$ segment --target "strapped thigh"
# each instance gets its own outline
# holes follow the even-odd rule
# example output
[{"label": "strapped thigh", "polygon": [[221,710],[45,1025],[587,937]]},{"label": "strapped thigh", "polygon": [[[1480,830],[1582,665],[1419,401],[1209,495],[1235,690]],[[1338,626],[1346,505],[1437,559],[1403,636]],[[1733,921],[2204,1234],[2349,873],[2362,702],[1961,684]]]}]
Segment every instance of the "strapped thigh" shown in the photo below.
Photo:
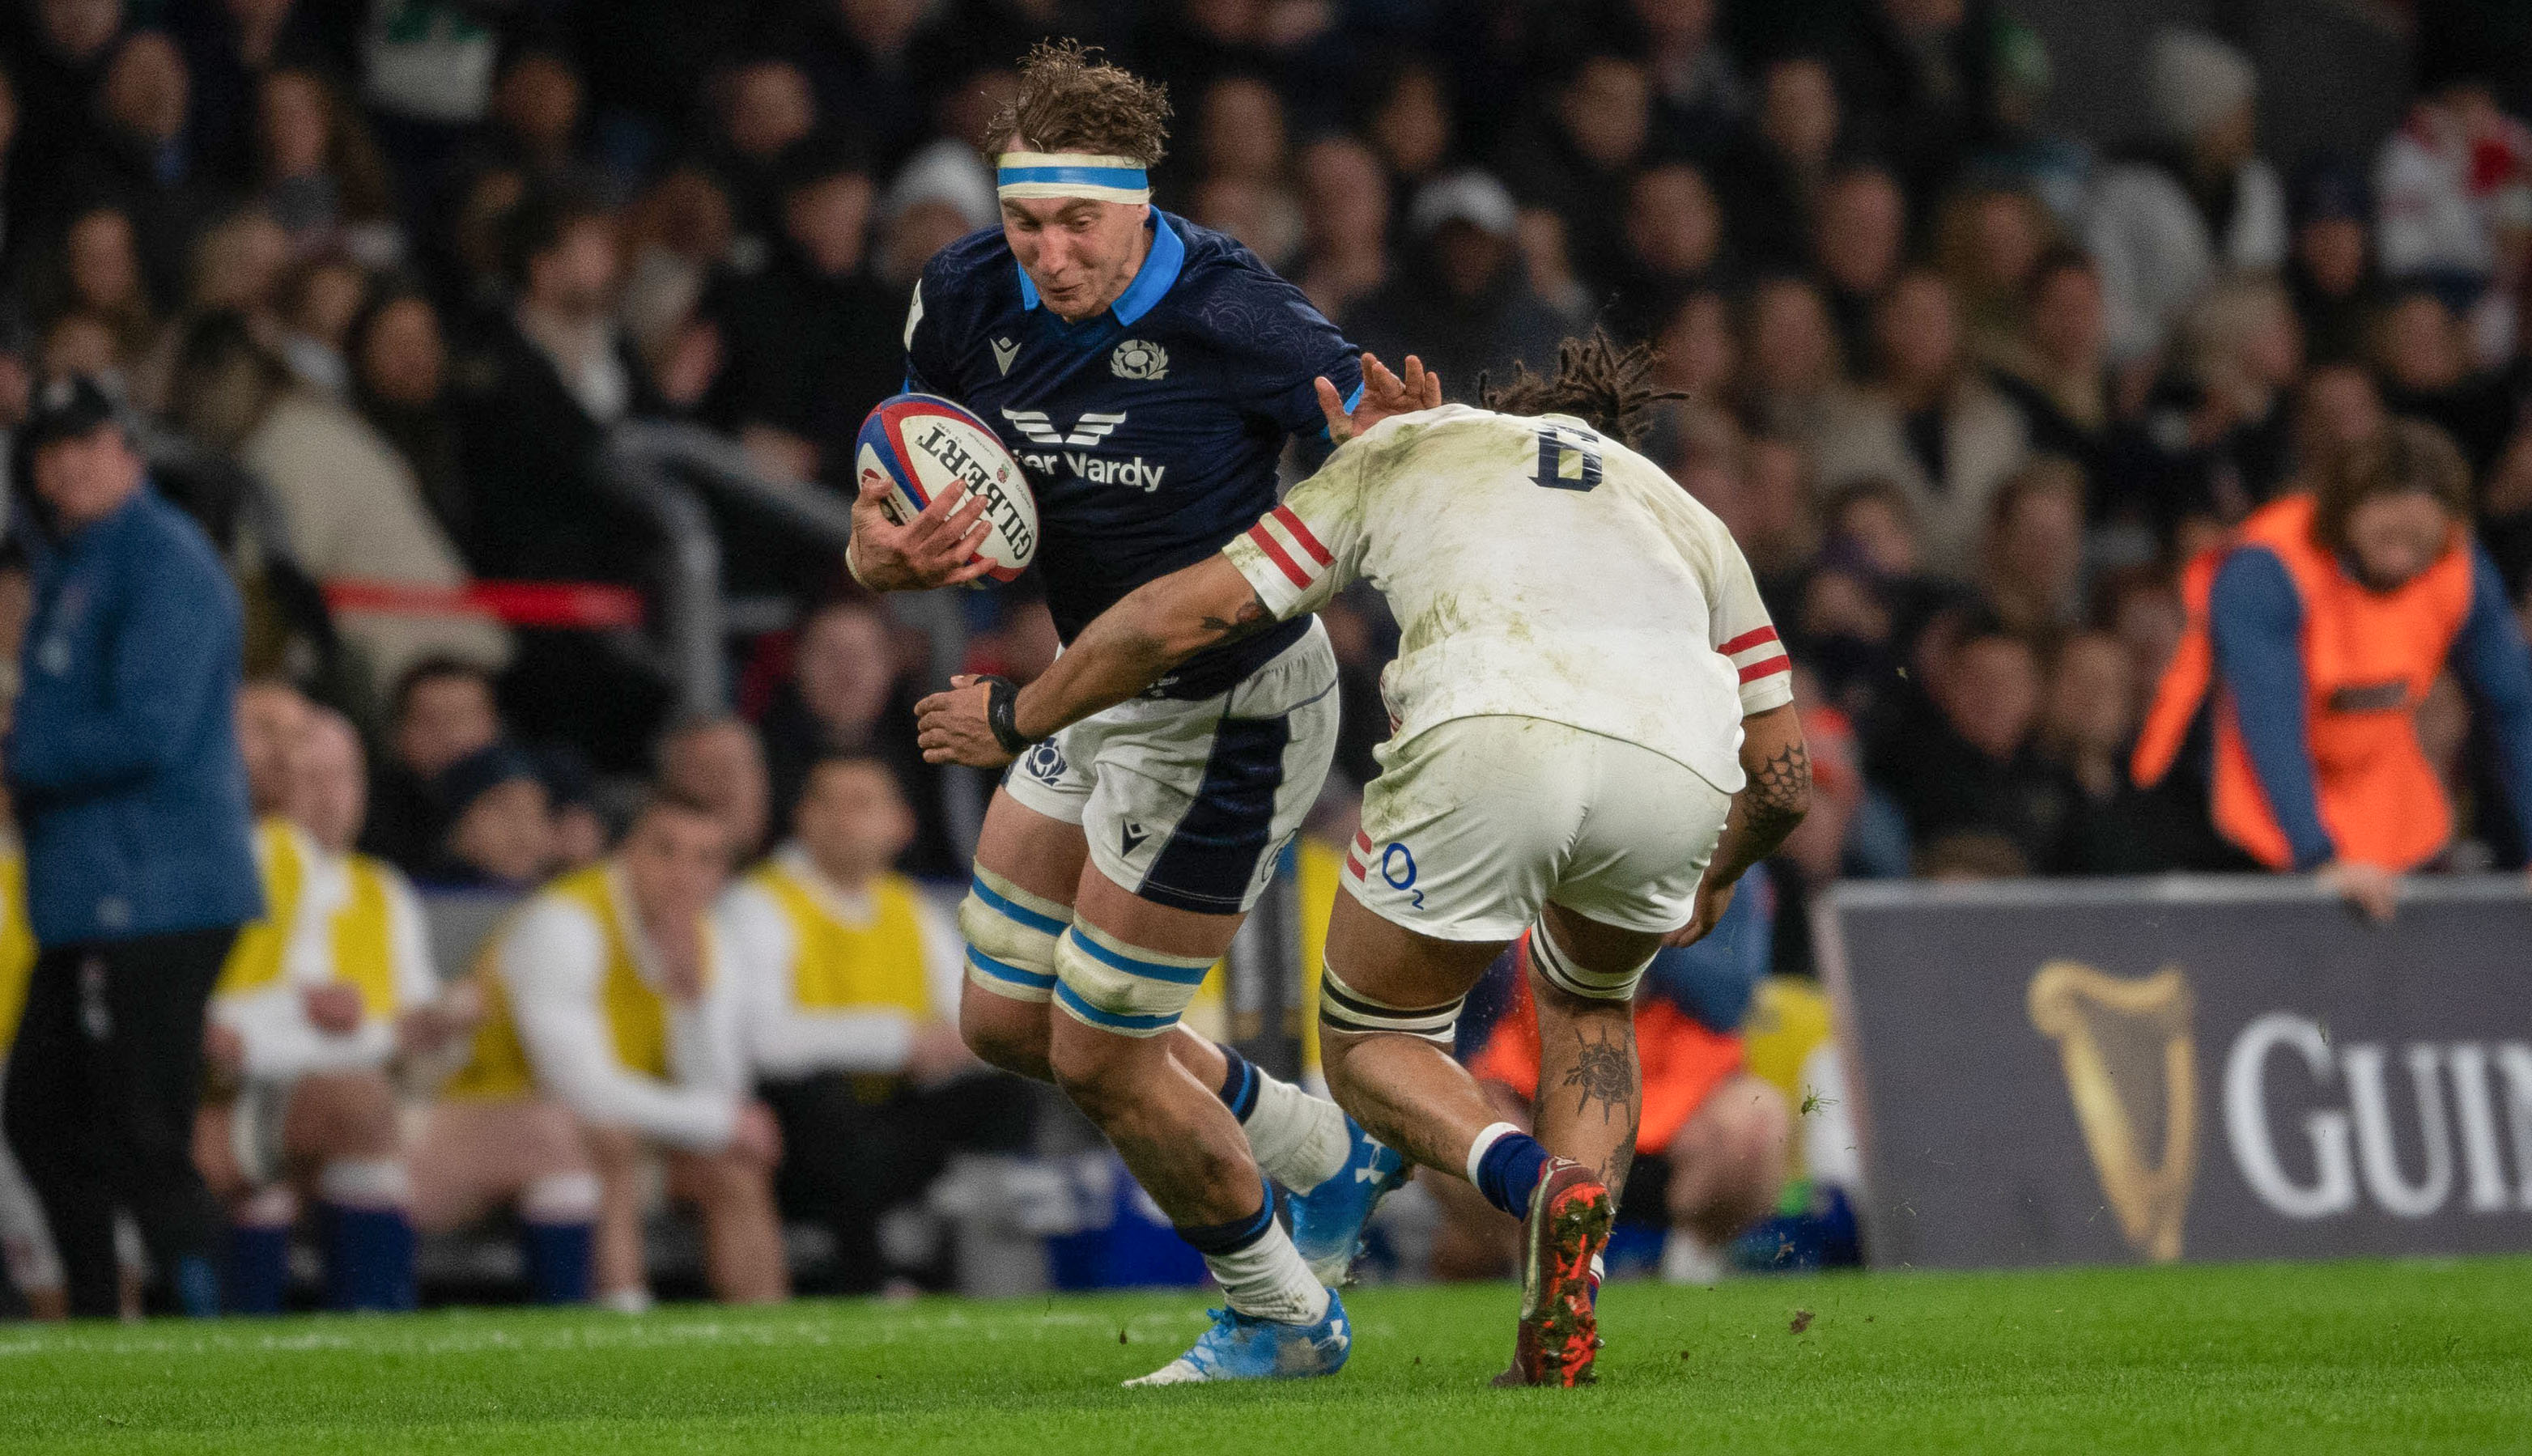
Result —
[{"label": "strapped thigh", "polygon": [[1331,1031],[1352,1034],[1395,1034],[1420,1037],[1448,1049],[1453,1045],[1457,1020],[1467,996],[1434,1005],[1415,1008],[1398,1007],[1365,995],[1347,984],[1330,966],[1323,969],[1319,1013],[1322,1024]]},{"label": "strapped thigh", "polygon": [[1030,893],[981,866],[974,868],[970,891],[958,910],[959,927],[967,945],[967,979],[983,989],[1013,999],[1044,1003],[1052,997],[1056,983],[1057,941],[1071,921],[1071,907]]},{"label": "strapped thigh", "polygon": [[1216,958],[1177,956],[1127,944],[1084,923],[1077,922],[1062,936],[1057,949],[1057,1003],[1077,1020],[1099,1029],[1140,1037],[1160,1035],[1178,1022],[1208,974]]},{"label": "strapped thigh", "polygon": [[1560,990],[1584,999],[1623,1002],[1632,1000],[1638,983],[1653,957],[1650,953],[1633,969],[1619,973],[1603,973],[1582,967],[1557,944],[1543,917],[1529,933],[1530,962],[1542,978]]}]

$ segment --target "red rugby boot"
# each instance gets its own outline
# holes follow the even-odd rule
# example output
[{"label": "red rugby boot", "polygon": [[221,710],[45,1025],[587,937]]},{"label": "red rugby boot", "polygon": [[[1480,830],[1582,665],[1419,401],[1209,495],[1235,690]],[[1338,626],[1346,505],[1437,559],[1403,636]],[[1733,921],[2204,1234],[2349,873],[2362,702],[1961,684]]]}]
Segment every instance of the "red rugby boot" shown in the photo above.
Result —
[{"label": "red rugby boot", "polygon": [[1592,1170],[1569,1159],[1552,1156],[1544,1168],[1523,1232],[1523,1302],[1513,1368],[1497,1377],[1496,1384],[1572,1386],[1591,1382],[1597,1345],[1593,1266],[1607,1243],[1614,1218],[1614,1203],[1608,1190]]}]

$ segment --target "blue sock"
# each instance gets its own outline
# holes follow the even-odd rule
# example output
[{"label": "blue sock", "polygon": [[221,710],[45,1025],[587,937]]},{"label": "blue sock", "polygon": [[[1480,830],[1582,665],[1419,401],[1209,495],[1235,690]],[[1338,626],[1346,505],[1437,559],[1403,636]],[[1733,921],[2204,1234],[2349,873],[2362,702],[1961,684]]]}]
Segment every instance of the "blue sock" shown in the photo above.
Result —
[{"label": "blue sock", "polygon": [[1525,1134],[1514,1132],[1503,1135],[1488,1148],[1479,1162],[1477,1188],[1490,1204],[1518,1218],[1525,1219],[1541,1171],[1550,1154],[1535,1139]]},{"label": "blue sock", "polygon": [[553,1223],[530,1221],[523,1223],[522,1241],[532,1299],[542,1305],[583,1304],[590,1298],[594,1224],[590,1222]]},{"label": "blue sock", "polygon": [[1235,1118],[1244,1123],[1255,1107],[1259,1092],[1259,1079],[1252,1065],[1237,1050],[1226,1044],[1219,1047],[1226,1063],[1225,1079],[1217,1092],[1220,1100],[1234,1113]]},{"label": "blue sock", "polygon": [[[240,1225],[230,1227],[226,1306],[234,1314],[270,1315],[281,1312],[288,1279],[288,1253],[291,1231],[287,1226]],[[186,1291],[179,1280],[178,1295],[184,1299]]]},{"label": "blue sock", "polygon": [[197,1255],[187,1255],[177,1259],[173,1282],[181,1309],[187,1317],[200,1318],[217,1317],[221,1313],[221,1274],[216,1264],[209,1259]]},{"label": "blue sock", "polygon": [[417,1237],[403,1209],[359,1207],[327,1204],[321,1208],[326,1247],[326,1308],[336,1311],[368,1310],[402,1311],[416,1308],[414,1261]]}]

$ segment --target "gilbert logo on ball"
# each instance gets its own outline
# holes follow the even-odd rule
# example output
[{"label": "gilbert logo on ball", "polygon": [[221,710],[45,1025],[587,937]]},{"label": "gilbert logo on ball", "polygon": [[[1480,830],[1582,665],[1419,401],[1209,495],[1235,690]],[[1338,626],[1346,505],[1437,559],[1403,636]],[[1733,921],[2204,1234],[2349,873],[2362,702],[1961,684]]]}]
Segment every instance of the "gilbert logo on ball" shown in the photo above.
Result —
[{"label": "gilbert logo on ball", "polygon": [[995,563],[988,575],[998,581],[1014,581],[1028,566],[1039,543],[1036,499],[1020,468],[990,425],[954,402],[937,396],[908,393],[884,400],[865,420],[856,443],[856,479],[863,485],[878,483],[889,489],[883,508],[894,525],[910,521],[944,491],[961,491],[984,499],[987,533],[974,559],[989,559]]}]

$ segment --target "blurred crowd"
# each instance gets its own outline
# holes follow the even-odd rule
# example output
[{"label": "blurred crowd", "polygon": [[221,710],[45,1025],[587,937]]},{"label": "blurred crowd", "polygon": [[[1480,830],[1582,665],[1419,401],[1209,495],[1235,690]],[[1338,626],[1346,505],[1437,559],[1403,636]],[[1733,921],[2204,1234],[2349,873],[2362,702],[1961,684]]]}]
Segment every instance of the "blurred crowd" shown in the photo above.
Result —
[{"label": "blurred crowd", "polygon": [[[2422,31],[2410,113],[2370,151],[2265,155],[2258,71],[2216,34],[2164,28],[2131,58],[2141,131],[2076,138],[2043,126],[2051,66],[2039,34],[1990,0],[8,0],[0,37],[0,428],[15,428],[52,379],[102,380],[143,427],[157,488],[204,529],[244,593],[247,673],[318,721],[267,737],[268,763],[369,777],[369,812],[310,825],[280,766],[256,785],[259,811],[434,888],[523,893],[600,865],[645,815],[703,820],[724,868],[861,836],[822,875],[963,875],[941,778],[911,745],[929,647],[882,605],[854,595],[834,556],[738,512],[717,517],[725,590],[772,609],[734,615],[728,710],[695,716],[630,632],[556,624],[547,588],[657,588],[667,543],[608,478],[604,442],[627,420],[682,420],[728,436],[764,476],[849,493],[854,432],[898,382],[908,291],[937,248],[998,219],[985,131],[1032,42],[1074,34],[1169,84],[1178,111],[1160,202],[1240,240],[1383,359],[1418,353],[1459,399],[1591,326],[1659,345],[1665,401],[1646,448],[1742,541],[1795,660],[1818,795],[1773,869],[1777,970],[1810,968],[1805,897],[1839,876],[2119,873],[2246,866],[2212,830],[2200,774],[2136,788],[2127,767],[2149,701],[2184,637],[2183,565],[2397,417],[2433,425],[2468,467],[2468,513],[2512,600],[2532,603],[2532,136],[2499,88],[2523,56]],[[2447,677],[2418,710],[2418,739],[2460,814],[2446,867],[2522,863],[2463,692]],[[960,1069],[957,1052],[907,1034],[880,1063],[808,1057],[833,1083],[773,1106],[794,1142],[864,1123]],[[1393,626],[1368,594],[1326,613],[1345,673],[1340,787],[1371,777]],[[1054,631],[1027,582],[965,598],[969,667],[1026,677],[1053,658]],[[780,1140],[730,1115],[710,1143],[769,1178]],[[786,1185],[792,1209],[864,1195]],[[1012,1137],[998,1111],[974,1124],[982,1147]],[[604,1148],[563,1168],[616,1179]],[[869,1239],[868,1208],[831,1220]],[[21,576],[0,618],[23,625]]]}]

